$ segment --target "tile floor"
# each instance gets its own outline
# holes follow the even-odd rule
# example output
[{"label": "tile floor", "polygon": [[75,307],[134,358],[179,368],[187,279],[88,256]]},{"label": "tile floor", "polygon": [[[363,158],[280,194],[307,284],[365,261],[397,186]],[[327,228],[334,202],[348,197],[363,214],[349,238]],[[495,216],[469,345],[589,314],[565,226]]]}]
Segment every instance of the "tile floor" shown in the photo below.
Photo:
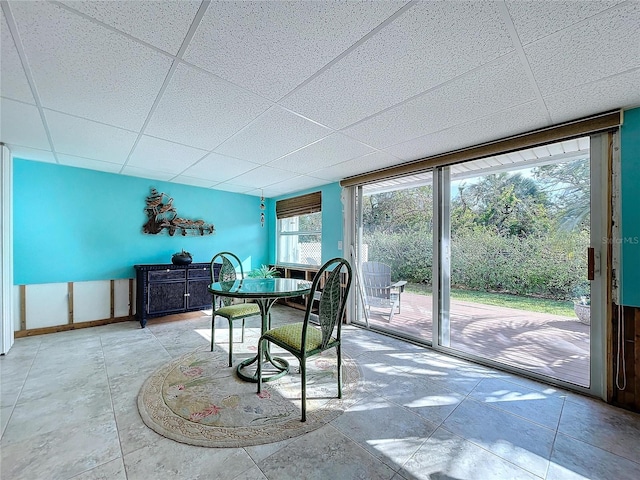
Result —
[{"label": "tile floor", "polygon": [[[179,321],[150,320],[145,330],[132,322],[19,339],[6,357],[0,357],[1,399],[0,479],[4,480],[77,479],[141,480],[182,479],[278,480],[293,479],[396,479],[597,479],[640,479],[640,415],[525,379],[480,366],[354,327],[347,327],[343,333],[345,353],[358,361],[364,377],[354,406],[329,424],[306,435],[277,443],[251,447],[219,449],[188,446],[161,437],[143,424],[137,412],[136,395],[147,376],[172,358],[209,343],[209,318],[201,313],[184,315]],[[245,345],[236,344],[236,360],[248,356],[257,339],[258,322],[251,320]],[[273,321],[298,320],[303,312],[276,305]],[[222,348],[226,341],[223,318],[215,335]]]}]

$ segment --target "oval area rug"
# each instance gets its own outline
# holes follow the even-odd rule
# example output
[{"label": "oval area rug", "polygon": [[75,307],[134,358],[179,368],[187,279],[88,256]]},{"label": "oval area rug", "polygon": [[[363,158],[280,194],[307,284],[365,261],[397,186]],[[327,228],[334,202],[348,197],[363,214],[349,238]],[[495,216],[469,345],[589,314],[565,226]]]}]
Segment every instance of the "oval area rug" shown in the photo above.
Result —
[{"label": "oval area rug", "polygon": [[275,442],[298,436],[316,429],[333,420],[355,401],[353,393],[361,377],[357,364],[343,353],[343,399],[337,399],[337,374],[335,350],[307,359],[307,422],[301,422],[301,387],[297,360],[292,357],[290,373],[275,381],[264,383],[261,394],[256,393],[257,384],[238,379],[234,366],[228,368],[226,352],[210,352],[207,346],[174,359],[154,372],[145,382],[138,395],[138,409],[145,424],[161,435],[182,443],[208,447],[240,447]]}]

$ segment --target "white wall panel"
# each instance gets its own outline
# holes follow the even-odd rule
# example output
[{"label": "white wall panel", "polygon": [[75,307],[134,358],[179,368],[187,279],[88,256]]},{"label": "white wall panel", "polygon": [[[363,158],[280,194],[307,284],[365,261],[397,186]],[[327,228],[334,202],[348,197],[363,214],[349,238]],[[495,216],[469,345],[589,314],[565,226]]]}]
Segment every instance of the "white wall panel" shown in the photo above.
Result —
[{"label": "white wall panel", "polygon": [[109,319],[111,314],[110,285],[110,280],[104,281],[75,282],[73,286],[74,319],[74,323],[78,323],[96,320]]},{"label": "white wall panel", "polygon": [[27,285],[26,290],[26,328],[30,329],[62,325],[68,324],[68,290],[67,283],[56,283],[54,284],[45,284]]},{"label": "white wall panel", "polygon": [[129,314],[129,279],[120,279],[114,281],[115,298],[114,301],[114,317],[123,317]]},{"label": "white wall panel", "polygon": [[18,331],[20,328],[20,318],[21,312],[20,308],[21,302],[20,290],[20,286],[14,284],[13,291],[13,321],[14,331]]}]

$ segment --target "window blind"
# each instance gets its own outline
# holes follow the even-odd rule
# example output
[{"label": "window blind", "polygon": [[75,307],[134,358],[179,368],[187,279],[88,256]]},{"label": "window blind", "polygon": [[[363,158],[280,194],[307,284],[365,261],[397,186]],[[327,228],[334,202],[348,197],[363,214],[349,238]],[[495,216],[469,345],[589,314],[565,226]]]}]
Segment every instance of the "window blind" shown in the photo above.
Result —
[{"label": "window blind", "polygon": [[321,192],[319,191],[313,193],[276,201],[276,215],[277,219],[287,218],[300,215],[309,214],[321,211],[321,203],[322,199]]}]

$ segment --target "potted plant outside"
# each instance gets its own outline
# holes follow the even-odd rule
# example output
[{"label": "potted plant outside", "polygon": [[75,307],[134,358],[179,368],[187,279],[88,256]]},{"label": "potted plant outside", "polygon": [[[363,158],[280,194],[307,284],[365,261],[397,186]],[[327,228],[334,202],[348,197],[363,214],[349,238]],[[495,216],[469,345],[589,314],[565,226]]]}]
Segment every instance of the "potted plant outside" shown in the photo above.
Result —
[{"label": "potted plant outside", "polygon": [[574,311],[577,317],[579,322],[584,323],[582,324],[590,325],[590,292],[588,284],[582,284],[574,289]]}]

